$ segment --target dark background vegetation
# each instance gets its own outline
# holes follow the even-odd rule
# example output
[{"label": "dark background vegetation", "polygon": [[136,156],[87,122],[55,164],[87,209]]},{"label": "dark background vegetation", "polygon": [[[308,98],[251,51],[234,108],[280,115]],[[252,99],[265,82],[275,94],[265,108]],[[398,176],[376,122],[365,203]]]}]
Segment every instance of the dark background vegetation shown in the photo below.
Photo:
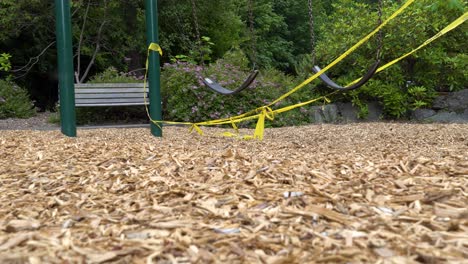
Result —
[{"label": "dark background vegetation", "polygon": [[[159,0],[160,45],[164,49],[162,83],[165,119],[191,121],[223,117],[247,111],[273,100],[308,76],[313,65],[307,0],[253,0],[254,36],[250,29],[249,5],[247,0],[195,0],[197,23],[195,23],[191,0]],[[144,0],[72,0],[72,20],[76,82],[101,81],[120,82],[122,78],[141,79],[146,53]],[[10,54],[10,58],[0,57],[3,66],[0,70],[0,95],[11,102],[13,97],[30,98],[39,111],[56,111],[57,95],[57,74],[55,33],[54,0],[1,0],[0,5],[0,54]],[[466,23],[428,47],[378,75],[361,90],[338,95],[332,100],[351,101],[365,113],[368,101],[377,101],[383,104],[386,118],[404,118],[409,110],[430,105],[434,93],[464,89],[467,82]],[[315,41],[316,64],[325,66],[377,26],[377,0],[314,0]],[[415,48],[462,14],[466,8],[464,0],[419,0],[385,28],[382,61],[388,62]],[[330,71],[329,75],[344,84],[361,76],[374,61],[377,42],[374,38]],[[213,76],[230,88],[240,84],[254,64],[261,70],[261,75],[252,88],[237,97],[224,97],[208,91],[200,82],[200,75]],[[317,81],[287,100],[283,105],[306,100],[327,92]],[[303,109],[278,118],[278,125],[299,124],[308,110]],[[383,0],[385,19],[405,1]],[[8,114],[1,114],[0,118],[11,116],[24,116],[24,108],[30,107],[31,102],[23,102],[18,112],[10,106]],[[0,111],[6,112],[4,103]],[[197,36],[197,26],[201,39]]]}]

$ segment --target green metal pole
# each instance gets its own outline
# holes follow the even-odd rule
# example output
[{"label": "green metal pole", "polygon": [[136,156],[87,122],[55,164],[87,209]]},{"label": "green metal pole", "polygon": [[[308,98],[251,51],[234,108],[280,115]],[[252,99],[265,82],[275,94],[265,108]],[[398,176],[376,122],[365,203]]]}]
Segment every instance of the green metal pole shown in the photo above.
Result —
[{"label": "green metal pole", "polygon": [[56,22],[57,56],[58,54],[58,73],[59,79],[60,99],[61,132],[65,135],[71,137],[76,137],[76,118],[75,107],[74,84],[74,78],[72,42],[71,29],[70,6],[69,0],[55,0]]},{"label": "green metal pole", "polygon": [[[162,107],[161,103],[160,80],[160,59],[158,53],[151,51],[149,59],[149,100],[150,104],[149,108],[150,116],[155,120],[162,120]],[[158,19],[157,0],[146,0],[146,17],[147,39],[147,45],[148,47],[151,43],[155,43],[159,44],[158,27]],[[152,123],[151,126],[151,134],[157,137],[162,137],[162,128]]]}]

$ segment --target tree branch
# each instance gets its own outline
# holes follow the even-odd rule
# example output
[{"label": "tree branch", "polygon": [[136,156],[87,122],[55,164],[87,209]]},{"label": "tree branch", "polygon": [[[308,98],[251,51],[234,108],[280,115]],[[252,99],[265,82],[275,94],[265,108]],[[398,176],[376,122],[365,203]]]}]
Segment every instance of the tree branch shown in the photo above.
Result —
[{"label": "tree branch", "polygon": [[30,59],[27,64],[17,69],[13,70],[10,71],[13,73],[17,73],[25,71],[24,72],[24,73],[14,79],[18,79],[23,77],[29,73],[33,66],[39,62],[39,58],[52,46],[57,42],[55,41],[54,41],[50,43],[36,56],[31,58]]},{"label": "tree branch", "polygon": [[86,24],[90,6],[90,0],[88,0],[88,2],[84,16],[84,18],[80,34],[77,51],[77,68],[75,72],[75,79],[77,83],[80,83],[81,63],[81,47],[82,45],[84,32]]},{"label": "tree branch", "polygon": [[104,26],[107,22],[108,21],[103,21],[99,28],[98,33],[96,45],[92,58],[88,65],[86,70],[81,78],[78,83],[82,83],[84,81],[88,74],[96,58],[97,54],[99,51],[101,46],[100,41],[101,41],[102,33]]},{"label": "tree branch", "polygon": [[[25,72],[13,79],[16,79],[14,80],[19,79],[27,75],[32,68],[38,63],[41,56],[43,56],[46,51],[57,42],[55,41],[53,41],[47,45],[37,56],[30,58],[27,64],[16,69],[10,71],[10,72],[15,73]],[[75,13],[81,8],[78,7],[72,14],[72,16],[76,14]]]}]

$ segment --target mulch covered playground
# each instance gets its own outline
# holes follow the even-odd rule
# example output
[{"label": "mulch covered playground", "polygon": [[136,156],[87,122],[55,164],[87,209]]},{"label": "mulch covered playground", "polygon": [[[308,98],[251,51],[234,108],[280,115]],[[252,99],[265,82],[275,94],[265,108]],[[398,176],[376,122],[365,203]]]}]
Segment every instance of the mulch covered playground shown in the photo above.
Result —
[{"label": "mulch covered playground", "polygon": [[[149,116],[154,118],[150,133],[145,129],[110,129],[80,130],[76,132],[72,50],[70,31],[69,1],[57,1],[58,49],[62,134],[58,131],[0,130],[0,263],[303,263],[466,263],[468,254],[468,124],[361,123],[336,125],[313,125],[301,127],[265,128],[265,121],[274,119],[275,115],[321,100],[329,102],[326,96],[276,110],[275,104],[321,76],[329,69],[374,35],[415,0],[407,0],[398,11],[336,60],[272,103],[236,117],[200,123],[181,123],[200,133],[187,133],[187,127],[165,126],[163,138],[153,137],[162,135],[161,124],[172,124],[162,121],[157,72],[159,47],[157,41],[156,1],[148,1],[148,19]],[[376,63],[371,75],[387,68],[404,58],[409,56],[468,20],[467,12],[418,47],[381,67]],[[239,134],[226,133],[222,128],[203,128],[203,136],[201,126],[230,124],[236,129],[236,124],[249,120],[257,120],[256,130],[241,129]],[[334,90],[348,90],[341,86]]]},{"label": "mulch covered playground", "polygon": [[[223,130],[215,128],[204,129],[206,135],[188,134],[185,127],[167,127],[163,138],[155,138],[145,129],[120,129],[80,130],[77,138],[64,137],[59,131],[0,131],[0,262],[5,263],[337,263],[463,263],[468,255],[468,124],[445,124],[362,123],[343,125],[327,125],[266,129],[264,141],[227,138],[221,135]],[[242,129],[240,133],[253,133]]]}]

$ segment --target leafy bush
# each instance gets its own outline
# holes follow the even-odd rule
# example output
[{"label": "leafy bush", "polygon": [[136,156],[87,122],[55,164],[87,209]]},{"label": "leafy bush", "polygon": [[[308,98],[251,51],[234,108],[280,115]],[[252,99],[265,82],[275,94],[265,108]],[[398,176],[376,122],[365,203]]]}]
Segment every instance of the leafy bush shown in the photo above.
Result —
[{"label": "leafy bush", "polygon": [[120,72],[115,68],[113,67],[108,67],[104,72],[97,74],[90,79],[89,83],[128,83],[143,82],[143,80],[134,76],[130,75],[126,73]]},{"label": "leafy bush", "polygon": [[[360,116],[365,117],[367,109],[367,102],[377,101],[383,106],[385,117],[390,118],[404,118],[411,109],[430,106],[436,91],[454,91],[465,88],[467,81],[467,72],[468,62],[465,42],[466,34],[463,30],[458,29],[453,31],[411,56],[379,73],[366,85],[358,90],[340,96],[339,99],[350,101],[361,109]],[[464,12],[461,1],[423,0],[412,5],[384,28],[384,43],[381,61],[384,63],[389,62],[412,50],[434,35]],[[372,6],[350,0],[338,0],[333,3],[334,13],[329,17],[330,21],[322,26],[322,36],[317,43],[316,47],[318,64],[322,67],[337,57],[367,34],[376,26],[377,12],[369,12]],[[363,75],[367,70],[368,65],[373,64],[377,42],[375,37],[326,73],[339,84],[346,84]],[[388,16],[401,6],[401,1],[386,1],[384,12],[384,18]],[[302,75],[313,67],[310,56],[298,62],[297,69]]]},{"label": "leafy bush", "polygon": [[408,88],[408,94],[410,99],[409,104],[412,110],[418,109],[419,108],[423,108],[431,105],[434,99],[436,98],[437,94],[433,89],[427,88],[423,86],[414,86]]},{"label": "leafy bush", "polygon": [[[164,120],[198,122],[234,116],[250,111],[270,103],[293,87],[294,79],[275,69],[264,69],[251,86],[240,93],[233,96],[218,94],[206,87],[203,82],[203,77],[209,77],[229,89],[234,89],[242,84],[249,72],[245,71],[247,59],[237,51],[237,55],[228,52],[224,58],[204,68],[187,62],[177,62],[164,65],[161,81],[164,115]],[[291,117],[283,118],[285,114],[281,114],[272,125],[291,125],[300,121]],[[291,104],[299,98],[292,98],[279,103],[275,108]],[[302,119],[307,114],[297,115]]]},{"label": "leafy bush", "polygon": [[210,37],[204,36],[197,42],[196,47],[198,48],[194,48],[189,51],[189,55],[184,55],[182,54],[174,56],[171,60],[172,63],[181,62],[186,62],[194,64],[201,63],[207,63],[211,62],[211,56],[213,52],[212,48],[214,47],[214,43],[212,42]]},{"label": "leafy bush", "polygon": [[371,80],[367,85],[358,90],[350,92],[344,96],[350,96],[352,103],[360,109],[358,116],[360,118],[365,118],[368,113],[368,107],[367,102],[376,100],[382,104],[385,117],[390,118],[405,118],[409,112],[409,110],[414,110],[416,109],[430,106],[435,98],[437,93],[432,89],[421,86],[410,86],[402,88],[399,88],[379,80]]},{"label": "leafy bush", "polygon": [[60,114],[58,110],[59,108],[57,105],[56,110],[56,111],[52,113],[51,114],[48,119],[47,122],[53,124],[60,124]]},{"label": "leafy bush", "polygon": [[89,125],[98,124],[100,125],[108,123],[149,123],[144,106],[115,106],[113,107],[80,107],[76,109],[76,116],[77,124],[82,125]]},{"label": "leafy bush", "polygon": [[28,92],[24,89],[11,82],[3,80],[0,80],[0,97],[4,98],[5,102],[0,102],[0,119],[11,118],[27,118],[35,115],[34,106],[29,97]]},{"label": "leafy bush", "polygon": [[7,53],[1,53],[0,56],[0,71],[9,71],[11,68],[11,64],[9,59],[11,58],[11,55]]}]

